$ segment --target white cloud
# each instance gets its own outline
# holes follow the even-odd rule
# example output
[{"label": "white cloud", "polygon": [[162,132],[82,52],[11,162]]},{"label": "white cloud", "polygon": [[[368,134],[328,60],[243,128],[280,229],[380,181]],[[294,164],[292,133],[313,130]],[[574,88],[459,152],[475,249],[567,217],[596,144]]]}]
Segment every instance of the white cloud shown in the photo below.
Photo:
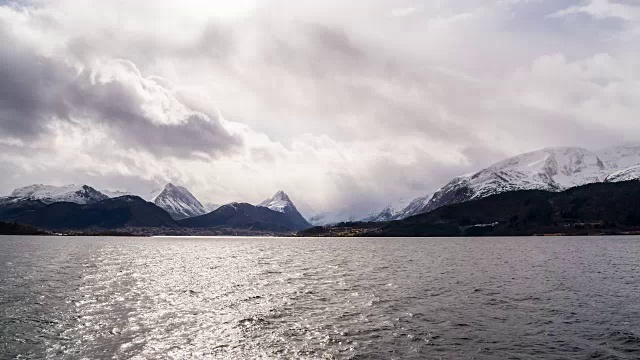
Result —
[{"label": "white cloud", "polygon": [[[0,192],[31,182],[87,182],[100,187],[142,190],[170,180],[184,184],[205,201],[257,201],[282,188],[307,208],[322,211],[347,207],[370,207],[430,191],[454,176],[478,169],[502,157],[539,147],[558,145],[605,146],[624,137],[640,137],[633,115],[640,112],[638,50],[626,44],[637,20],[634,6],[610,2],[573,3],[560,11],[551,1],[440,1],[402,7],[390,0],[363,2],[270,1],[210,2],[191,0],[178,6],[176,2],[43,0],[34,8],[0,7],[0,27],[7,78],[16,79],[11,101],[0,99],[0,116],[11,111],[0,139],[0,166],[15,175],[0,184]],[[580,25],[559,18],[586,11],[597,19],[615,16],[629,26],[600,29],[597,21],[586,35]],[[18,108],[30,99],[38,105]],[[39,72],[26,71],[33,65]]]}]

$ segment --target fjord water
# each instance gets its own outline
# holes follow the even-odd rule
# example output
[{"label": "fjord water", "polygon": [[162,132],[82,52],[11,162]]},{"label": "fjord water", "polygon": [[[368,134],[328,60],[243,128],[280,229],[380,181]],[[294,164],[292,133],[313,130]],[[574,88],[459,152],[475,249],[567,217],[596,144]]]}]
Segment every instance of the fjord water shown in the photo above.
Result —
[{"label": "fjord water", "polygon": [[521,359],[575,358],[640,359],[640,237],[540,238],[393,239],[218,238],[214,239],[152,238],[0,237],[0,358],[50,359],[101,358],[231,358],[470,359],[516,358]]}]

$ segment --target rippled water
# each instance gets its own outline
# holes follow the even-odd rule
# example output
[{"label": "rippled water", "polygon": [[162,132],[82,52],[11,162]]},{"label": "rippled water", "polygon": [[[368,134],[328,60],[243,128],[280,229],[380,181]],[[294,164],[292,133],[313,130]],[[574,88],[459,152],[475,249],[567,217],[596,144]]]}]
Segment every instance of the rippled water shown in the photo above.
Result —
[{"label": "rippled water", "polygon": [[640,238],[521,238],[445,239],[310,239],[229,238],[207,239],[15,237],[0,237],[0,358],[138,358],[218,358],[239,359],[248,358],[457,359],[640,358]]}]

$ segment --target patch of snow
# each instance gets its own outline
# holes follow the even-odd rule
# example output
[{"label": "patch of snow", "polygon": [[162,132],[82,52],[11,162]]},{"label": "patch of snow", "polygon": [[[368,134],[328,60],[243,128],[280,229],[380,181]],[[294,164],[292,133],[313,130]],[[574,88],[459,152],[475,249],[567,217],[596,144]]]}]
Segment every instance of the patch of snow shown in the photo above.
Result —
[{"label": "patch of snow", "polygon": [[181,186],[175,186],[169,183],[165,187],[160,193],[153,198],[153,203],[165,210],[176,220],[202,215],[208,213],[208,209],[204,206],[185,188]]},{"label": "patch of snow", "polygon": [[272,210],[277,212],[286,213],[292,210],[292,206],[294,209],[295,207],[292,202],[288,196],[284,191],[280,190],[270,198],[264,201],[257,205],[258,206],[266,207]]},{"label": "patch of snow", "polygon": [[87,185],[71,185],[57,186],[38,184],[31,185],[16,189],[7,197],[16,201],[23,200],[39,200],[45,203],[64,202],[70,202],[80,204],[89,204],[98,202],[107,199],[108,196]]}]

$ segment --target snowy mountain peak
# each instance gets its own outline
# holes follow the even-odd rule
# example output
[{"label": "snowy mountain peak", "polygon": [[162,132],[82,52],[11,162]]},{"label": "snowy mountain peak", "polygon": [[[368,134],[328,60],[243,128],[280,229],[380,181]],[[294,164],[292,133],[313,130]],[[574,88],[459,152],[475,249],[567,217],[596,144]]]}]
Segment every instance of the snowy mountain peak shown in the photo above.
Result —
[{"label": "snowy mountain peak", "polygon": [[289,197],[284,191],[280,190],[274,194],[271,198],[267,199],[259,204],[258,206],[266,207],[272,210],[284,213],[294,212],[292,211],[298,212],[295,206]]},{"label": "snowy mountain peak", "polygon": [[92,204],[107,199],[108,196],[87,185],[71,185],[57,186],[38,184],[31,185],[16,189],[7,197],[16,200],[39,200],[47,204],[57,202],[71,202],[81,204]]},{"label": "snowy mountain peak", "polygon": [[186,188],[168,183],[160,193],[152,199],[153,203],[167,211],[173,218],[177,220],[205,214],[210,211],[200,203]]},{"label": "snowy mountain peak", "polygon": [[518,155],[497,163],[473,175],[467,182],[473,186],[475,191],[473,198],[484,197],[499,192],[527,189],[534,189],[554,191],[593,182],[601,181],[603,177],[604,164],[596,154],[586,149],[575,147],[558,147],[556,148],[547,148]]},{"label": "snowy mountain peak", "polygon": [[305,218],[301,215],[294,204],[289,197],[284,191],[280,190],[275,193],[271,198],[267,199],[256,206],[265,207],[271,210],[278,212],[283,213],[289,217],[291,221],[301,228],[309,227],[310,225]]}]

